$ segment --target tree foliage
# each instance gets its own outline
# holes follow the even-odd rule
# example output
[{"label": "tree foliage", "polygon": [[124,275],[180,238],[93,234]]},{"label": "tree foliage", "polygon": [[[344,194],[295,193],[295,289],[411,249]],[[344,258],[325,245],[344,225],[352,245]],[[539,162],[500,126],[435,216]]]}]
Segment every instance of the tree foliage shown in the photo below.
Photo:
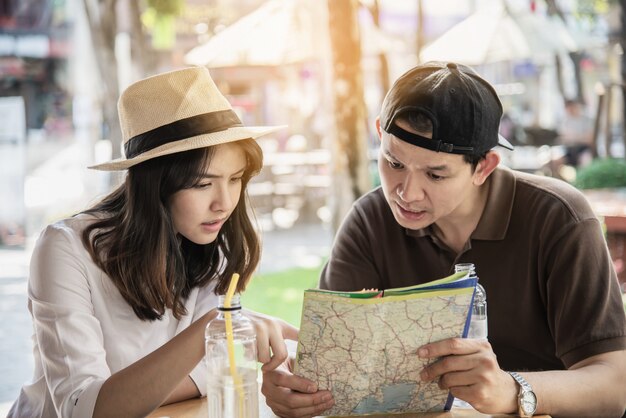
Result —
[{"label": "tree foliage", "polygon": [[575,184],[577,188],[584,189],[615,188],[622,188],[626,187],[626,162],[622,159],[607,158],[605,159],[596,159],[589,165],[578,170]]},{"label": "tree foliage", "polygon": [[154,9],[158,14],[165,15],[171,15],[175,16],[179,15],[182,11],[184,4],[184,0],[147,0],[148,7]]}]

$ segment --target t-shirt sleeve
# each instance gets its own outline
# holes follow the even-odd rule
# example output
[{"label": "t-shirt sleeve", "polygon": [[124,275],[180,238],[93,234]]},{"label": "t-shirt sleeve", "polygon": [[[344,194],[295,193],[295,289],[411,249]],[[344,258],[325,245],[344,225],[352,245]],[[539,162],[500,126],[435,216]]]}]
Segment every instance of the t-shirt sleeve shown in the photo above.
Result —
[{"label": "t-shirt sleeve", "polygon": [[217,307],[218,299],[214,292],[215,283],[213,282],[203,287],[199,288],[192,318],[192,322],[197,320],[211,310]]},{"label": "t-shirt sleeve", "polygon": [[79,417],[92,416],[96,400],[101,386],[111,373],[106,361],[106,355],[103,345],[103,335],[99,322],[94,314],[86,268],[79,255],[85,252],[79,237],[72,231],[61,226],[51,225],[43,232],[37,243],[32,256],[28,292],[37,343],[40,348],[41,358],[45,379],[58,415],[66,417]]},{"label": "t-shirt sleeve", "polygon": [[[217,306],[217,296],[213,293],[214,284],[211,284],[199,289],[193,316],[193,321],[198,319],[209,311]],[[204,356],[191,372],[189,376],[197,387],[202,396],[206,396],[207,372]]]},{"label": "t-shirt sleeve", "polygon": [[206,396],[207,390],[207,370],[205,362],[203,357],[202,359],[191,372],[189,376],[192,380],[198,389],[201,396]]},{"label": "t-shirt sleeve", "polygon": [[371,236],[373,219],[369,218],[369,227],[362,207],[355,205],[347,215],[337,233],[330,256],[321,273],[319,284],[319,288],[323,289],[343,291],[356,291],[366,288],[375,288],[380,289],[384,288],[382,279],[375,262],[375,254],[372,245],[374,241]]},{"label": "t-shirt sleeve", "polygon": [[546,302],[547,315],[556,345],[556,354],[562,361],[568,367],[586,358],[607,352],[626,349],[626,321],[617,279],[599,222],[596,218],[580,221],[562,229],[561,235],[556,237],[547,259],[549,272],[546,291]]}]

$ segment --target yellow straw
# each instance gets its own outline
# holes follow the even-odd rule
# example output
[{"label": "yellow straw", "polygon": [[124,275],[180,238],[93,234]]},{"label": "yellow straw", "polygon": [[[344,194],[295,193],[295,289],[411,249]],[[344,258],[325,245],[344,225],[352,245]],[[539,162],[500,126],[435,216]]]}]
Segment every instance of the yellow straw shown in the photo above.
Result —
[{"label": "yellow straw", "polygon": [[234,273],[231,278],[228,289],[226,294],[224,303],[224,307],[229,308],[231,307],[231,300],[235,292],[239,278],[240,277],[238,273]]},{"label": "yellow straw", "polygon": [[[235,360],[234,343],[234,337],[233,333],[231,312],[228,311],[224,312],[226,329],[227,345],[229,360],[229,369],[235,385],[235,388],[239,396],[239,415],[242,416],[244,408],[245,395],[244,395],[241,376],[237,372]],[[240,275],[235,272],[231,278],[224,302],[224,308],[231,308],[231,300],[235,292]]]}]

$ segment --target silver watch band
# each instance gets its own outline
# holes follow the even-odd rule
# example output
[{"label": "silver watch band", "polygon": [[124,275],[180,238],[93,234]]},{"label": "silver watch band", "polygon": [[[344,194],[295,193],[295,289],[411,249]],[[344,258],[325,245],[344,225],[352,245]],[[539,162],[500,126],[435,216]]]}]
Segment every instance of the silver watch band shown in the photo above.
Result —
[{"label": "silver watch band", "polygon": [[516,372],[508,372],[525,391],[532,391],[532,389],[529,383],[520,375]]},{"label": "silver watch band", "polygon": [[522,376],[515,372],[508,372],[513,378],[520,387],[518,395],[518,415],[521,417],[532,417],[536,411],[537,407],[537,399],[530,385]]}]

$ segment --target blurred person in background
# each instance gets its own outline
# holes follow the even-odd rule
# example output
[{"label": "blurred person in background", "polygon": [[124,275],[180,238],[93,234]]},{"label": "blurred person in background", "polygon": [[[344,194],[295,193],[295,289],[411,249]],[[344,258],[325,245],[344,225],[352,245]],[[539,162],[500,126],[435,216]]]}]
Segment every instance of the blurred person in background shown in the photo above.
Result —
[{"label": "blurred person in background", "polygon": [[[422,382],[433,382],[482,413],[514,413],[528,417],[536,413],[556,416],[621,417],[626,408],[626,319],[616,276],[600,223],[582,193],[564,181],[510,170],[499,166],[500,158],[494,147],[513,148],[498,132],[503,107],[493,87],[469,67],[452,63],[429,62],[411,69],[396,81],[383,102],[376,127],[381,143],[378,164],[382,185],[356,201],[338,232],[328,261],[321,274],[319,288],[341,291],[357,291],[364,288],[387,289],[420,284],[453,273],[455,264],[473,262],[488,300],[488,340],[453,338],[428,344],[417,349],[415,367],[427,364],[421,371]],[[307,417],[321,414],[331,396],[329,391],[317,389],[316,383],[292,374],[292,360],[264,374],[263,389],[268,405],[281,417]]]},{"label": "blurred person in background", "polygon": [[[35,368],[33,382],[24,386],[8,417],[58,417],[143,416],[165,404],[206,394],[206,373],[203,362],[205,326],[216,314],[217,294],[225,294],[232,274],[241,273],[238,291],[243,290],[259,262],[260,243],[247,212],[245,194],[248,182],[262,167],[262,151],[254,139],[279,128],[273,127],[244,127],[214,83],[206,68],[190,68],[149,77],[128,87],[121,96],[118,106],[125,146],[125,158],[90,167],[99,170],[127,170],[125,182],[96,205],[68,219],[49,225],[40,235],[33,254],[28,285],[29,309],[33,318]],[[287,355],[283,337],[295,338],[298,330],[282,321],[248,311],[256,327],[259,359],[268,370],[283,362]]]},{"label": "blurred person in background", "polygon": [[565,112],[558,128],[558,143],[565,146],[565,150],[564,163],[573,167],[577,167],[590,163],[593,158],[593,153],[592,149],[593,143],[593,119],[588,116],[585,112],[582,104],[573,100],[565,100]]}]

